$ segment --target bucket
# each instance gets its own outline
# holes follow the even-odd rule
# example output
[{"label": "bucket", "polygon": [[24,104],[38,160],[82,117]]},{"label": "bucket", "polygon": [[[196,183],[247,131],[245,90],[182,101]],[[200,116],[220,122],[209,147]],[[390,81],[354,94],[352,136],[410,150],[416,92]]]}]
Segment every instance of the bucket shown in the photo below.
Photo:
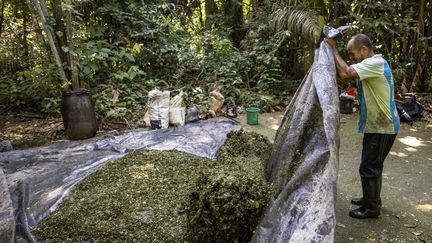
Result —
[{"label": "bucket", "polygon": [[96,135],[97,127],[97,122],[93,103],[89,91],[68,91],[63,95],[62,110],[62,115],[64,127],[68,138],[72,140],[77,140],[90,138]]},{"label": "bucket", "polygon": [[258,123],[260,109],[255,107],[249,107],[251,108],[246,108],[247,116],[247,124],[250,125],[257,125]]}]

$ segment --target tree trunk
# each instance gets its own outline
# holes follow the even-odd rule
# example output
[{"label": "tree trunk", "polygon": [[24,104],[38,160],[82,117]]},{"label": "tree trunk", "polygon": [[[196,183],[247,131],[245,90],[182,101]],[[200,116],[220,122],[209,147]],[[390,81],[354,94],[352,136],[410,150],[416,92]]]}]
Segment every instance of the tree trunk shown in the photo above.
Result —
[{"label": "tree trunk", "polygon": [[[67,38],[66,28],[64,23],[65,17],[62,8],[62,1],[60,0],[51,0],[51,8],[55,22],[55,25],[53,26],[54,30],[54,36],[56,39],[58,44],[58,52],[62,61],[62,63],[67,63],[67,68],[65,70],[66,77],[70,80],[71,76],[71,73],[69,69],[70,65],[67,53],[63,49],[68,47]],[[57,33],[61,33],[60,35]]]},{"label": "tree trunk", "polygon": [[422,86],[421,78],[422,76],[424,67],[423,66],[423,62],[424,62],[426,58],[424,57],[426,56],[425,53],[419,54],[421,53],[417,53],[421,56],[419,56],[417,64],[415,73],[411,85],[410,92],[414,93],[419,92]]},{"label": "tree trunk", "polygon": [[46,4],[45,4],[44,0],[33,0],[33,3],[36,9],[44,27],[49,43],[55,62],[58,68],[59,74],[62,81],[67,81],[66,75],[63,68],[61,59],[58,50],[59,45],[56,42],[55,36],[53,29],[49,26],[45,17],[47,12]]},{"label": "tree trunk", "polygon": [[411,85],[410,92],[416,92],[420,91],[420,87],[422,86],[421,78],[423,70],[423,67],[425,59],[425,52],[421,46],[420,47],[422,40],[419,39],[424,35],[424,27],[426,0],[420,0],[419,5],[419,14],[417,23],[416,34],[416,46],[415,46],[417,57],[417,63],[414,76]]},{"label": "tree trunk", "polygon": [[225,26],[232,29],[231,34],[230,32],[230,37],[235,47],[240,48],[240,43],[242,39],[243,39],[245,35],[245,31],[243,28],[243,6],[242,8],[243,3],[242,0],[225,0],[223,4],[224,13],[225,21]]},{"label": "tree trunk", "polygon": [[0,39],[1,37],[2,31],[2,27],[3,23],[4,15],[5,1],[7,0],[2,0],[1,10],[0,15]]},{"label": "tree trunk", "polygon": [[31,15],[31,24],[33,29],[36,34],[36,38],[39,45],[44,47],[46,51],[50,52],[50,47],[48,43],[47,43],[40,27],[38,21],[36,14],[34,14],[38,12],[37,9],[35,11],[35,6],[30,1],[29,7],[29,11]]},{"label": "tree trunk", "polygon": [[18,14],[19,5],[18,7],[19,3],[18,0],[14,0],[14,6],[13,11],[14,9],[13,15],[16,17]]},{"label": "tree trunk", "polygon": [[[424,72],[425,80],[428,80],[427,88],[432,92],[432,49],[430,48],[432,45],[432,41],[430,38],[426,43],[426,44],[429,48],[426,49],[426,61],[424,64],[425,69]],[[431,24],[429,20],[425,25],[425,36],[429,36],[428,37],[432,36],[432,22]],[[432,19],[432,5],[429,1],[429,3],[426,7],[426,14],[425,19],[429,19],[428,20]]]},{"label": "tree trunk", "polygon": [[[78,76],[77,66],[76,63],[75,58],[73,54],[73,46],[72,25],[72,20],[71,11],[69,8],[66,13],[66,37],[68,44],[69,52],[68,50],[68,56],[71,74],[72,88],[73,91],[79,91],[80,87]],[[66,0],[66,3],[71,6],[71,0]]]},{"label": "tree trunk", "polygon": [[27,5],[26,0],[22,0],[22,8],[23,26],[23,39],[22,37],[24,52],[24,56],[29,56],[29,50],[27,38],[28,33],[27,29],[28,21],[28,9]]},{"label": "tree trunk", "polygon": [[214,22],[216,11],[217,13],[217,5],[216,5],[214,0],[205,0],[205,15],[206,13],[205,28],[208,30],[210,30]]},{"label": "tree trunk", "polygon": [[197,0],[196,2],[198,3],[199,14],[200,26],[199,24],[200,28],[202,28],[203,25],[204,27],[203,15],[202,8],[202,4],[201,0]]}]

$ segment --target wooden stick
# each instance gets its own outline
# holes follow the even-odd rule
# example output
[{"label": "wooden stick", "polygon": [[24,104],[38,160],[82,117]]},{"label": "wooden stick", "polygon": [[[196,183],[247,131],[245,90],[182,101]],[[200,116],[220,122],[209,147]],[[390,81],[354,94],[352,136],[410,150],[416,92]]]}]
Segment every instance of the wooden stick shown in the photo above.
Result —
[{"label": "wooden stick", "polygon": [[405,93],[401,95],[432,95],[432,93],[416,93],[410,92],[412,93]]},{"label": "wooden stick", "polygon": [[71,72],[72,88],[73,91],[79,91],[80,87],[79,81],[78,78],[78,73],[77,66],[75,60],[75,58],[72,53],[73,47],[72,23],[71,9],[70,8],[72,5],[71,0],[66,0],[66,2],[69,6],[69,7],[66,13],[66,37],[68,44],[69,51],[67,53],[69,60]]},{"label": "wooden stick", "polygon": [[55,60],[55,62],[58,68],[60,76],[61,79],[67,81],[67,80],[58,51],[58,50],[55,43],[54,32],[47,22],[45,17],[47,14],[47,9],[44,0],[33,0],[33,2],[44,27],[45,32],[46,32],[51,50]]}]

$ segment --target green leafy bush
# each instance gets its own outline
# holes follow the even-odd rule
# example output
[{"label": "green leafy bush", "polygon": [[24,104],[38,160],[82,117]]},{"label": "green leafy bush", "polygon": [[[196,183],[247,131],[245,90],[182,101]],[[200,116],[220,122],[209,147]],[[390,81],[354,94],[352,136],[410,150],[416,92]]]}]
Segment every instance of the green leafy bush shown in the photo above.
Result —
[{"label": "green leafy bush", "polygon": [[134,83],[130,84],[119,82],[113,82],[106,84],[101,84],[98,86],[99,90],[93,97],[95,101],[95,107],[99,118],[115,119],[124,121],[124,119],[136,122],[142,117],[143,117],[146,110],[145,108],[147,101],[147,94],[145,89],[140,84]]},{"label": "green leafy bush", "polygon": [[0,78],[0,103],[6,106],[10,106],[10,108],[19,110],[31,108],[36,111],[42,111],[50,113],[59,113],[60,109],[61,86],[56,74],[57,68],[52,64],[43,62],[41,63],[36,62],[29,66],[28,68],[16,73],[15,77],[5,76]]},{"label": "green leafy bush", "polygon": [[273,101],[269,96],[261,95],[253,92],[249,92],[244,95],[243,103],[245,107],[256,107],[260,108],[263,112],[271,112],[272,110]]}]

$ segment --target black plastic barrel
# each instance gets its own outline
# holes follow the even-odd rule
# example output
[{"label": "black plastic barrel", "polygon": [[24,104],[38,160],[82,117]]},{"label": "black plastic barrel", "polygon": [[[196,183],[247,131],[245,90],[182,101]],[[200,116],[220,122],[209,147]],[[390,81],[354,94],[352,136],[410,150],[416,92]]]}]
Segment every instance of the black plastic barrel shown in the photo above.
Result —
[{"label": "black plastic barrel", "polygon": [[97,122],[93,104],[90,93],[87,91],[69,91],[63,94],[62,109],[62,114],[64,127],[68,138],[72,140],[77,140],[90,138],[95,136],[97,129]]},{"label": "black plastic barrel", "polygon": [[340,113],[345,114],[349,114],[353,113],[354,103],[354,98],[353,96],[349,96],[345,95],[347,96],[341,96],[339,97],[340,103]]}]

